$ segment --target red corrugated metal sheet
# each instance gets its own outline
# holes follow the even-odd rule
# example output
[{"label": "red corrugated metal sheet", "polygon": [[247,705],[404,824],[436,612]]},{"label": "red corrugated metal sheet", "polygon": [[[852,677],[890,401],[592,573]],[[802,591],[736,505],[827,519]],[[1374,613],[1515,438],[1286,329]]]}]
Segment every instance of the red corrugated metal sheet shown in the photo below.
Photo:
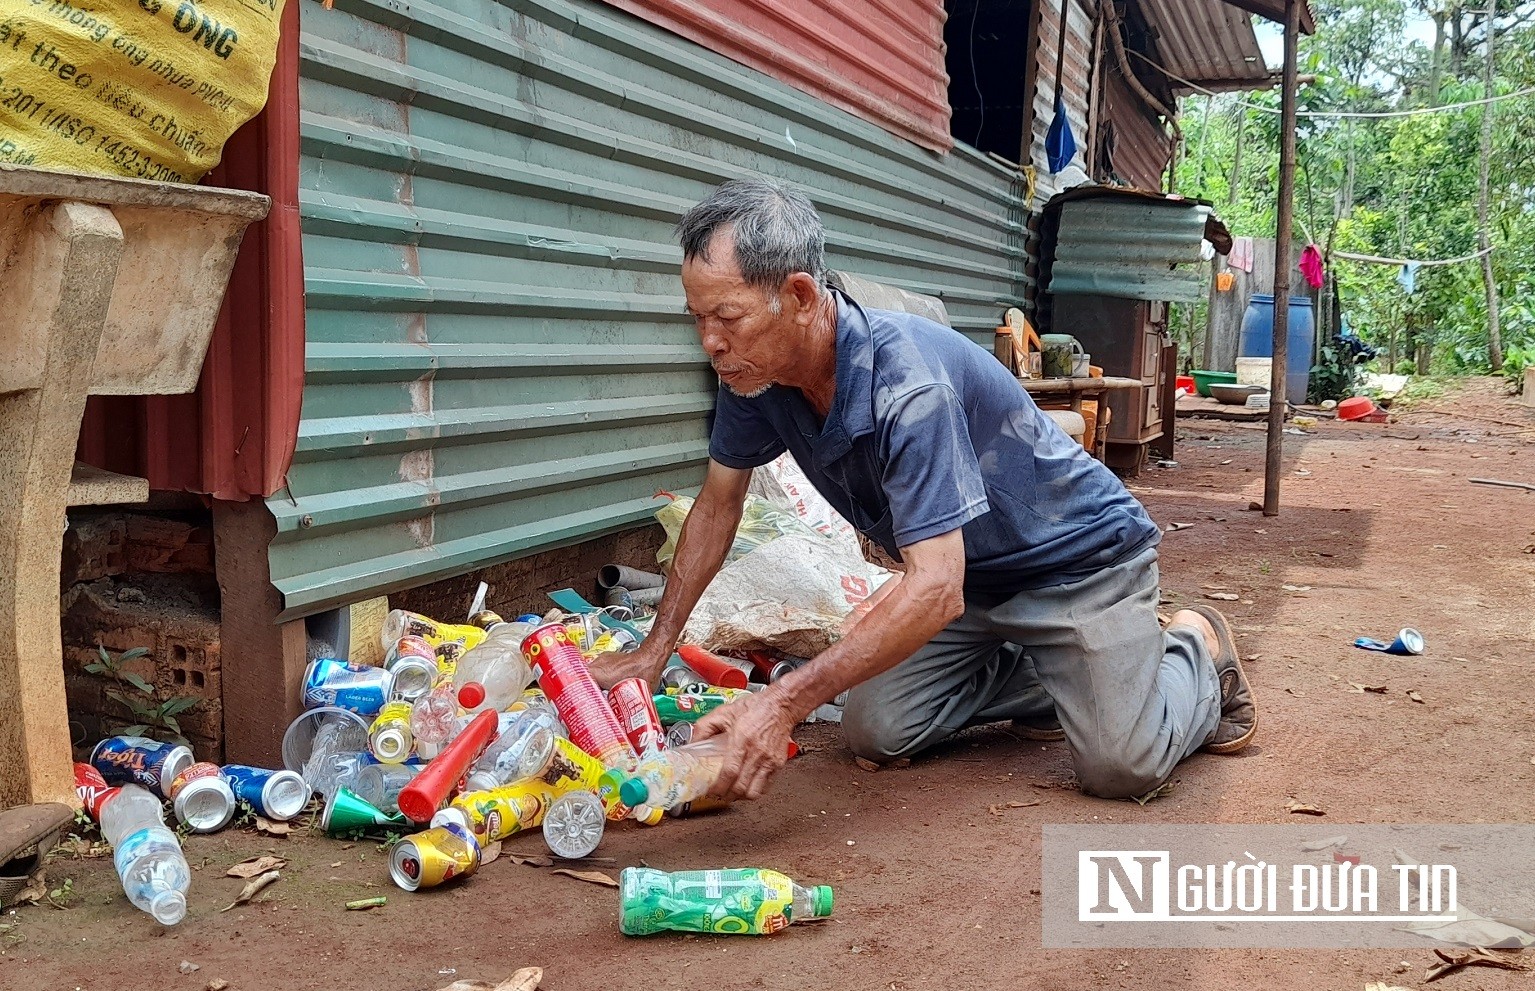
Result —
[{"label": "red corrugated metal sheet", "polygon": [[607,0],[611,4],[870,121],[926,148],[946,152],[952,145],[942,32],[945,16],[942,0],[715,0],[706,4],[690,0]]},{"label": "red corrugated metal sheet", "polygon": [[1160,118],[1126,83],[1117,65],[1105,64],[1101,77],[1103,81],[1102,125],[1107,132],[1101,139],[1108,162],[1115,176],[1143,190],[1159,192],[1163,189],[1163,176],[1172,153],[1172,140]]},{"label": "red corrugated metal sheet", "polygon": [[222,164],[204,180],[205,184],[260,191],[273,198],[270,216],[246,232],[196,391],[184,396],[92,397],[87,404],[77,457],[98,467],[148,478],[153,489],[193,491],[235,501],[273,494],[281,485],[296,444],[304,375],[304,288],[298,203],[298,2],[289,2],[284,13],[280,50],[265,111],[237,132],[226,145]]}]

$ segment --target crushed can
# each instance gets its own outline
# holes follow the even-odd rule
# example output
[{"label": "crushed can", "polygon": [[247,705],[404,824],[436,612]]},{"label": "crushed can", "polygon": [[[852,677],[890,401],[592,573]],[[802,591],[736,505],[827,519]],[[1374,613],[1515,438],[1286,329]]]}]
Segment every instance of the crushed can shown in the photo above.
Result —
[{"label": "crushed can", "polygon": [[192,751],[186,746],[163,743],[145,737],[115,736],[101,741],[93,750],[90,762],[109,784],[139,784],[166,799],[170,798],[170,787],[176,776],[194,763]]},{"label": "crushed can", "polygon": [[303,695],[303,702],[306,708],[329,706],[348,710],[362,716],[373,717],[392,696],[394,676],[388,669],[358,664],[337,658],[320,658],[310,663],[305,673]]},{"label": "crushed can", "polygon": [[617,683],[609,690],[608,699],[630,743],[641,757],[665,749],[664,729],[648,685],[641,678],[630,678]]},{"label": "crushed can", "polygon": [[[390,854],[390,876],[398,886],[408,892],[434,887],[456,878],[469,876],[479,868],[481,861],[481,847],[474,834],[460,821],[444,816],[439,824],[396,843]],[[441,812],[453,812],[458,810],[445,809]]]},{"label": "crushed can", "polygon": [[213,833],[227,826],[233,818],[236,808],[235,794],[218,766],[208,762],[194,763],[178,774],[171,784],[170,793],[174,813],[179,821],[196,833]]},{"label": "crushed can", "polygon": [[86,810],[93,820],[99,821],[102,807],[119,793],[119,787],[109,785],[97,769],[90,764],[77,762],[73,765],[76,792]]}]

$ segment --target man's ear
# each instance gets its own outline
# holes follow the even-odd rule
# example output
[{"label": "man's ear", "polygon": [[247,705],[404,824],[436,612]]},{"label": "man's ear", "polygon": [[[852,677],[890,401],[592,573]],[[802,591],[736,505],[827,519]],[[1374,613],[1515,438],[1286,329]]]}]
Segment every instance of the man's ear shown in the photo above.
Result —
[{"label": "man's ear", "polygon": [[814,314],[821,298],[821,286],[810,274],[803,272],[796,272],[785,281],[781,291],[786,303],[792,301],[796,320],[800,322],[807,322]]}]

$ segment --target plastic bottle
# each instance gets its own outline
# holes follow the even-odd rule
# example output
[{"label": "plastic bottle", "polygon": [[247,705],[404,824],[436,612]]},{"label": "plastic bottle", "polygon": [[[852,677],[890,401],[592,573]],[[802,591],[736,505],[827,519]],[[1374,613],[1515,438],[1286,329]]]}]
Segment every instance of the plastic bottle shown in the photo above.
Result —
[{"label": "plastic bottle", "polygon": [[439,748],[455,735],[458,726],[459,706],[454,688],[448,684],[440,684],[414,703],[410,720],[410,729],[417,743]]},{"label": "plastic bottle", "polygon": [[359,797],[388,815],[398,814],[398,794],[421,770],[423,765],[396,763],[363,764],[348,787]]},{"label": "plastic bottle", "polygon": [[643,805],[662,810],[705,796],[718,776],[727,752],[723,738],[711,738],[703,741],[648,755],[640,761],[633,774],[621,787],[620,794],[624,804],[633,807]]},{"label": "plastic bottle", "polygon": [[475,713],[489,709],[500,711],[515,703],[533,680],[533,673],[521,650],[522,641],[535,628],[532,624],[512,622],[497,624],[491,628],[484,642],[467,651],[458,661],[453,676],[454,689],[461,689],[468,683],[478,683],[484,689],[481,701],[469,709]]},{"label": "plastic bottle", "polygon": [[413,746],[412,723],[413,705],[400,699],[385,704],[371,725],[369,733],[369,748],[375,758],[384,763],[401,763],[410,755]]},{"label": "plastic bottle", "polygon": [[547,764],[556,739],[555,720],[546,711],[529,709],[515,714],[502,714],[510,719],[503,722],[500,735],[477,763],[466,783],[469,790],[491,790],[539,773]]},{"label": "plastic bottle", "polygon": [[544,837],[551,852],[560,857],[571,859],[586,857],[596,850],[604,833],[606,818],[603,802],[591,791],[579,790],[567,793],[556,799],[545,814],[542,826]]},{"label": "plastic bottle", "polygon": [[620,875],[621,906],[620,929],[624,935],[639,936],[666,930],[689,932],[762,935],[774,933],[794,923],[830,917],[833,907],[833,892],[829,886],[801,886],[777,871],[754,869],[686,871],[668,874],[651,868],[626,868]]},{"label": "plastic bottle", "polygon": [[186,914],[186,893],[190,880],[190,871],[175,833],[164,825],[161,799],[138,785],[124,785],[118,794],[103,804],[98,817],[102,835],[114,849],[114,864],[127,896],[136,907],[150,914],[163,925],[176,925]]}]

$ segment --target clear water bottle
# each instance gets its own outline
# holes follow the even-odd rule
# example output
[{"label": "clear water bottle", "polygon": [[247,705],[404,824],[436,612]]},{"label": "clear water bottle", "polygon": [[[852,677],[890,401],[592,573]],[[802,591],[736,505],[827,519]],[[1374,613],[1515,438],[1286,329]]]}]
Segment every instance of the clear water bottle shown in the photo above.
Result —
[{"label": "clear water bottle", "polygon": [[666,810],[706,795],[720,773],[726,754],[724,739],[716,737],[645,756],[619,790],[622,801],[632,807],[643,805],[656,809]]},{"label": "clear water bottle", "polygon": [[126,895],[136,907],[151,914],[162,925],[176,925],[186,914],[186,893],[190,880],[190,872],[175,833],[164,825],[161,799],[138,785],[124,785],[119,793],[102,806],[98,817],[102,835],[114,849],[114,863]]},{"label": "clear water bottle", "polygon": [[541,771],[548,761],[556,739],[555,726],[557,720],[545,711],[529,709],[511,716],[509,723],[503,721],[502,732],[477,763],[467,781],[468,790],[491,790],[526,778]]},{"label": "clear water bottle", "polygon": [[454,736],[458,727],[459,707],[455,688],[449,684],[440,684],[416,701],[413,707],[410,722],[412,735],[423,758],[427,758],[427,753],[421,752],[422,746],[439,749]]},{"label": "clear water bottle", "polygon": [[464,654],[457,663],[453,677],[453,687],[457,690],[470,683],[477,683],[484,689],[477,704],[464,706],[476,714],[487,709],[503,711],[517,701],[533,680],[533,673],[521,650],[522,641],[536,628],[533,624],[522,622],[504,622],[491,627],[485,640]]},{"label": "clear water bottle", "polygon": [[400,792],[419,772],[423,765],[396,763],[368,763],[359,767],[353,780],[348,786],[356,795],[387,815],[398,814],[398,800]]},{"label": "clear water bottle", "polygon": [[603,836],[607,817],[603,802],[594,792],[579,790],[566,793],[555,800],[546,812],[542,826],[543,834],[550,851],[561,858],[576,859],[588,856],[596,850]]}]

